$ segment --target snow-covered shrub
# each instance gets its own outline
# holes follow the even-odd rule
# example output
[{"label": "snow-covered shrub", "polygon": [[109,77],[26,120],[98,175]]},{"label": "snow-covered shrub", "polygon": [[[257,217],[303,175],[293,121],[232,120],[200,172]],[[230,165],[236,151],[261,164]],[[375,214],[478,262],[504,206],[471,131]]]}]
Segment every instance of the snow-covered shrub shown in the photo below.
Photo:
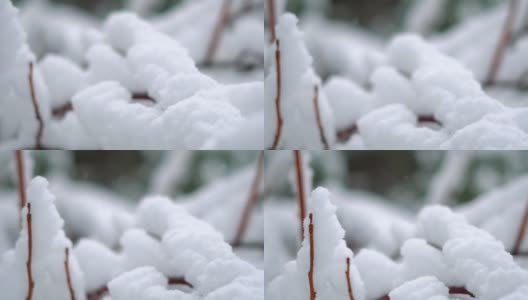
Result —
[{"label": "snow-covered shrub", "polygon": [[[150,17],[144,20],[129,12],[111,13],[100,26],[93,18],[86,22],[77,22],[74,18],[79,12],[56,8],[40,1],[22,6],[22,20],[10,1],[2,1],[0,12],[4,24],[0,36],[3,40],[10,41],[9,46],[2,48],[0,60],[0,83],[4,91],[0,106],[0,148],[133,149],[263,149],[264,117],[263,104],[264,82],[243,69],[251,68],[262,74],[262,48],[263,24],[258,1],[185,1],[162,17]],[[204,73],[217,67],[225,73]],[[38,51],[42,59],[38,61],[32,50]],[[210,43],[202,42],[209,37]]]},{"label": "snow-covered shrub", "polygon": [[[525,45],[528,38],[525,28],[528,15],[522,13],[528,9],[528,1],[505,1],[486,15],[478,15],[451,28],[448,32],[427,37],[412,33],[399,33],[388,39],[385,46],[380,37],[369,35],[352,25],[338,25],[319,17],[306,17],[302,19],[303,35],[297,28],[296,17],[288,12],[279,17],[276,26],[271,20],[269,31],[274,38],[268,51],[265,90],[266,112],[265,147],[288,149],[319,149],[324,148],[347,149],[524,149],[528,147],[528,132],[524,120],[527,114],[525,84],[527,70]],[[434,15],[429,20],[413,19],[408,28],[416,28],[415,23],[433,22],[438,10],[445,6],[439,1],[417,1],[415,16],[419,18]],[[315,97],[313,86],[320,86]]]},{"label": "snow-covered shrub", "polygon": [[[265,288],[266,298],[277,299],[284,297],[295,299],[329,299],[408,300],[487,299],[491,300],[522,299],[528,296],[528,273],[526,266],[528,211],[526,199],[526,177],[522,176],[503,186],[493,188],[465,204],[449,207],[438,205],[424,205],[416,214],[396,206],[387,199],[343,186],[338,178],[329,177],[323,180],[325,188],[319,187],[312,192],[305,212],[301,190],[312,185],[312,173],[315,179],[323,175],[312,170],[309,158],[298,164],[291,152],[288,164],[282,154],[272,154],[268,176],[273,177],[289,168],[309,175],[302,180],[289,182],[294,196],[272,189],[278,187],[277,179],[265,186],[272,191],[265,202]],[[439,189],[453,189],[453,184],[440,180],[435,185],[438,194]],[[440,167],[440,177],[459,172],[450,168]],[[450,203],[441,197],[434,197],[425,200],[439,203]],[[299,218],[303,219],[302,236],[299,231]],[[274,160],[280,162],[281,170],[277,172]],[[349,293],[346,274],[351,276]],[[451,198],[454,193],[439,193]],[[287,177],[283,176],[284,185],[288,185]],[[452,160],[453,154],[448,157],[446,165]],[[315,152],[302,157],[314,157]],[[347,259],[351,260],[347,270]]]},{"label": "snow-covered shrub", "polygon": [[[230,176],[221,176],[211,182],[200,183],[194,192],[183,194],[175,200],[163,194],[146,194],[136,206],[128,199],[102,188],[98,185],[67,178],[62,174],[47,173],[50,183],[40,175],[29,181],[27,191],[23,188],[25,184],[29,155],[17,155],[16,179],[19,195],[0,178],[1,216],[11,214],[18,217],[2,218],[0,225],[0,285],[5,299],[31,299],[35,300],[70,299],[90,300],[103,299],[182,299],[193,300],[264,299],[264,273],[262,269],[263,245],[263,219],[257,203],[263,171],[263,155],[259,154],[256,166],[235,168]],[[157,173],[155,181],[174,182],[173,173]],[[182,166],[178,160],[162,159],[162,164],[172,161]],[[173,157],[182,153],[176,152],[166,156]],[[185,153],[184,158],[189,159],[193,156]],[[187,162],[197,168],[196,162]],[[11,240],[16,233],[16,241]]]},{"label": "snow-covered shrub", "polygon": [[344,231],[340,225],[335,214],[336,208],[330,201],[330,196],[328,191],[322,188],[318,188],[312,194],[309,204],[308,217],[304,219],[304,233],[303,244],[297,255],[297,260],[289,263],[285,268],[284,274],[277,277],[266,287],[266,299],[280,299],[286,296],[289,299],[337,299],[346,299],[350,298],[361,300],[365,300],[365,292],[363,282],[354,263],[352,251],[346,247],[344,240]]}]

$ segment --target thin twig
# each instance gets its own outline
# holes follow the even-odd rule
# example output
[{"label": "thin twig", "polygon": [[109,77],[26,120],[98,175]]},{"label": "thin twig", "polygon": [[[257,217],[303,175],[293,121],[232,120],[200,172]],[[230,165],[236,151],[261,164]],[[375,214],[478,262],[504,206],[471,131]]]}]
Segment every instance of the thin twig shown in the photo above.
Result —
[{"label": "thin twig", "polygon": [[[449,294],[467,295],[474,298],[475,297],[474,294],[469,291],[464,287],[449,287]],[[378,299],[379,300],[390,300],[390,297],[387,295],[384,296]]]},{"label": "thin twig", "polygon": [[65,257],[64,266],[66,274],[68,289],[69,289],[70,297],[71,300],[75,300],[76,299],[71,280],[69,264],[69,248],[65,248]]},{"label": "thin twig", "polygon": [[464,287],[450,287],[449,290],[449,294],[457,294],[468,295],[472,297],[476,297]]},{"label": "thin twig", "polygon": [[282,132],[283,120],[280,102],[281,100],[281,84],[282,86],[281,79],[281,64],[280,45],[280,41],[276,38],[276,48],[275,52],[276,64],[276,84],[277,88],[275,102],[275,107],[277,115],[277,127],[274,140],[271,149],[275,150],[278,146]]},{"label": "thin twig", "polygon": [[324,151],[329,149],[329,145],[325,135],[324,128],[322,122],[320,111],[319,102],[319,86],[315,84],[314,89],[314,95],[313,102],[316,118],[317,125],[319,130],[320,136],[321,141],[324,147]]},{"label": "thin twig", "polygon": [[32,270],[32,220],[31,207],[31,203],[27,203],[28,212],[26,217],[27,221],[28,243],[28,259],[26,265],[28,280],[28,293],[26,299],[27,300],[31,300],[32,298],[34,288],[34,284]]},{"label": "thin twig", "polygon": [[[69,101],[61,105],[56,107],[52,109],[52,116],[55,118],[63,118],[68,112],[73,111],[73,105],[71,101]],[[156,103],[156,100],[150,96],[147,92],[135,92],[131,94],[132,102],[143,102],[143,101],[147,102]]]},{"label": "thin twig", "polygon": [[260,151],[257,161],[257,164],[253,181],[250,190],[249,195],[245,207],[243,211],[242,217],[240,222],[232,246],[236,247],[240,246],[241,242],[246,231],[254,208],[258,200],[259,188],[263,174],[264,155],[264,151]]},{"label": "thin twig", "polygon": [[35,115],[39,124],[39,125],[36,137],[35,145],[35,149],[40,150],[38,149],[43,149],[42,144],[42,138],[44,126],[44,124],[36,98],[36,93],[35,93],[33,73],[34,69],[33,62],[29,62],[29,71],[28,80],[30,91],[31,98],[34,110]]},{"label": "thin twig", "polygon": [[519,6],[519,0],[510,0],[507,16],[504,23],[501,35],[494,53],[488,74],[485,81],[485,85],[488,86],[493,85],[500,70],[504,57],[506,49],[510,43],[512,39],[514,31],[514,27]]},{"label": "thin twig", "polygon": [[350,259],[348,256],[346,259],[347,268],[346,269],[345,275],[346,273],[347,288],[348,290],[349,300],[354,300],[350,277]]},{"label": "thin twig", "polygon": [[352,125],[337,132],[337,140],[341,143],[345,143],[350,139],[352,135],[354,135],[358,133],[358,128],[357,124],[353,123]]},{"label": "thin twig", "polygon": [[308,274],[309,283],[310,291],[310,300],[315,300],[316,298],[316,292],[314,284],[314,259],[315,261],[314,255],[315,257],[314,250],[314,233],[313,216],[311,212],[309,215],[309,229],[310,251],[310,266]]},{"label": "thin twig", "polygon": [[179,277],[172,277],[168,279],[168,284],[171,285],[185,285],[189,287],[189,288],[193,288],[193,285],[186,281],[185,278]]},{"label": "thin twig", "polygon": [[[87,293],[87,300],[98,300],[103,296],[109,292],[108,286],[106,285],[104,286],[91,292]],[[183,278],[179,277],[172,277],[168,279],[168,284],[171,285],[185,285],[189,287],[189,288],[193,288],[193,285],[188,282]]]},{"label": "thin twig", "polygon": [[267,0],[268,16],[268,22],[269,30],[271,34],[271,42],[273,43],[276,39],[276,28],[275,30],[276,24],[276,14],[275,7],[276,9],[275,0]]},{"label": "thin twig", "polygon": [[304,180],[304,173],[302,159],[300,150],[293,150],[296,174],[297,192],[299,208],[299,214],[301,234],[301,240],[305,239],[304,238],[304,231],[303,222],[305,218],[306,211],[305,204],[305,198],[304,191],[305,193]]},{"label": "thin twig", "polygon": [[24,154],[22,150],[16,150],[15,155],[16,159],[17,181],[19,197],[19,205],[21,211],[26,204],[26,182],[24,163]]},{"label": "thin twig", "polygon": [[[337,140],[341,143],[346,143],[351,137],[351,136],[359,133],[359,129],[356,123],[354,123],[350,125],[350,126],[340,130],[337,133]],[[417,118],[417,122],[419,125],[428,124],[434,124],[438,126],[443,126],[442,122],[435,118],[435,116],[431,115],[418,115]]]},{"label": "thin twig", "polygon": [[224,30],[228,23],[230,18],[230,12],[231,8],[232,0],[224,0],[222,6],[219,17],[211,38],[209,44],[204,62],[205,66],[213,63],[214,57],[222,38]]},{"label": "thin twig", "polygon": [[520,253],[520,249],[525,235],[526,228],[528,224],[528,201],[527,201],[522,219],[520,226],[518,229],[518,231],[514,246],[513,247],[511,253],[513,255],[517,255]]},{"label": "thin twig", "polygon": [[147,92],[136,92],[132,93],[132,99],[135,100],[141,100],[150,102],[155,103],[156,103],[155,99],[150,96],[149,95]]}]

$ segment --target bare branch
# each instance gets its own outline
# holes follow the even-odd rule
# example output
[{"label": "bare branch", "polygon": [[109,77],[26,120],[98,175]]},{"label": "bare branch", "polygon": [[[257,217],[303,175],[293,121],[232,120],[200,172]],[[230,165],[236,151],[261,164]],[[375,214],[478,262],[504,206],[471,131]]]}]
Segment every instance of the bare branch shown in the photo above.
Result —
[{"label": "bare branch", "polygon": [[316,120],[320,135],[321,141],[323,145],[325,150],[329,150],[329,145],[325,135],[324,128],[322,124],[322,123],[319,104],[319,86],[315,84],[314,89],[314,96],[313,103],[315,111],[316,116]]},{"label": "bare branch", "polygon": [[259,188],[263,174],[264,168],[263,169],[264,161],[264,151],[260,151],[257,161],[257,164],[253,181],[250,190],[246,205],[243,211],[242,217],[233,242],[233,247],[239,247],[246,231],[253,211],[256,204],[258,200]]},{"label": "bare branch", "polygon": [[213,63],[214,57],[223,35],[223,33],[230,19],[230,12],[231,8],[232,0],[224,0],[222,6],[218,20],[210,40],[206,55],[204,62],[205,65],[209,65]]},{"label": "bare branch", "polygon": [[275,0],[267,0],[268,16],[268,22],[269,30],[271,34],[271,42],[273,43],[276,39],[276,28],[275,30],[276,24],[276,9]]},{"label": "bare branch", "polygon": [[305,193],[304,180],[304,173],[302,161],[302,153],[298,150],[293,151],[294,156],[294,160],[296,173],[297,193],[299,206],[299,214],[301,233],[301,240],[305,239],[304,238],[304,231],[303,222],[305,218],[306,211],[305,204],[305,198],[304,191]]},{"label": "bare branch", "polygon": [[351,283],[350,276],[350,258],[348,257],[347,256],[346,261],[347,266],[345,274],[346,275],[347,287],[349,298],[349,300],[354,300]]},{"label": "bare branch", "polygon": [[281,100],[281,64],[280,45],[280,41],[276,38],[276,48],[275,52],[276,64],[276,82],[277,88],[275,102],[275,107],[277,114],[277,126],[275,136],[271,150],[275,150],[278,146],[282,132],[283,120],[280,102]]},{"label": "bare branch", "polygon": [[28,212],[27,215],[27,222],[28,244],[28,259],[26,265],[28,280],[28,293],[26,299],[27,300],[31,300],[33,295],[34,285],[32,270],[32,220],[31,207],[31,203],[27,203]]},{"label": "bare branch", "polygon": [[527,225],[528,225],[528,201],[527,201],[522,219],[517,235],[514,246],[513,247],[511,253],[512,255],[516,255],[520,254],[520,250],[524,237]]},{"label": "bare branch", "polygon": [[69,289],[70,297],[71,300],[75,300],[76,299],[75,296],[71,280],[69,264],[69,248],[65,248],[65,257],[64,266],[66,274],[68,289]]},{"label": "bare branch", "polygon": [[502,32],[493,56],[489,71],[484,84],[487,86],[493,85],[496,80],[502,64],[504,58],[505,52],[512,39],[514,31],[514,26],[519,8],[519,0],[510,0],[508,11],[503,27]]},{"label": "bare branch", "polygon": [[19,201],[19,205],[21,211],[26,204],[26,180],[24,162],[24,154],[22,150],[17,150],[15,153],[16,161],[17,181],[18,185]]},{"label": "bare branch", "polygon": [[34,84],[34,80],[33,76],[34,70],[33,62],[29,62],[29,72],[28,79],[31,97],[35,115],[38,121],[39,125],[36,137],[35,145],[35,149],[43,149],[42,144],[42,138],[44,126],[44,124],[36,98],[36,94]]},{"label": "bare branch", "polygon": [[310,267],[308,275],[310,291],[310,300],[315,300],[316,298],[316,292],[314,284],[314,259],[315,261],[314,255],[315,257],[314,250],[314,233],[313,216],[311,212],[309,215],[309,228],[310,250]]}]

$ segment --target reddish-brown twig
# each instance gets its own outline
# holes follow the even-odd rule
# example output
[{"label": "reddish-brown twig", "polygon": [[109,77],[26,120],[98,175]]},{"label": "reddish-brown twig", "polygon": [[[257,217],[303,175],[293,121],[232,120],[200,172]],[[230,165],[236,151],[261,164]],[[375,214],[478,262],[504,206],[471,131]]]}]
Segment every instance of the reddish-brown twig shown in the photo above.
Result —
[{"label": "reddish-brown twig", "polygon": [[31,207],[31,203],[27,203],[28,212],[26,217],[27,221],[28,244],[28,259],[26,264],[28,280],[28,293],[26,299],[27,300],[31,300],[32,298],[34,288],[34,284],[32,270],[32,222]]},{"label": "reddish-brown twig", "polygon": [[[351,137],[353,135],[357,134],[359,131],[358,127],[356,123],[352,123],[349,127],[342,129],[337,132],[337,140],[341,143],[346,143]],[[438,126],[443,126],[442,122],[439,121],[435,116],[431,115],[419,115],[418,114],[417,119],[418,124],[422,125],[425,124],[430,123],[434,124]]]},{"label": "reddish-brown twig", "polygon": [[497,76],[499,72],[504,58],[505,52],[512,39],[514,31],[514,27],[519,7],[519,0],[510,0],[508,11],[498,43],[496,48],[491,62],[489,71],[485,81],[485,85],[489,86],[494,84]]},{"label": "reddish-brown twig", "polygon": [[347,268],[346,269],[345,275],[346,274],[347,287],[349,298],[349,300],[354,300],[351,283],[350,276],[350,259],[348,256],[346,259]]},{"label": "reddish-brown twig", "polygon": [[350,139],[352,135],[354,135],[358,133],[358,128],[356,124],[352,124],[352,125],[337,132],[337,140],[341,143],[345,143]]},{"label": "reddish-brown twig", "polygon": [[20,210],[22,210],[24,206],[25,208],[26,202],[26,188],[24,162],[24,154],[22,150],[17,150],[15,153],[16,160],[17,180],[18,189],[19,197],[19,204]]},{"label": "reddish-brown twig", "polygon": [[275,29],[276,23],[276,13],[275,8],[276,10],[275,0],[267,0],[268,16],[269,28],[271,35],[271,42],[273,43],[276,39],[276,33]]},{"label": "reddish-brown twig", "polygon": [[168,284],[171,285],[185,285],[191,288],[193,288],[192,284],[191,284],[184,279],[185,278],[177,277],[172,277],[168,279]]},{"label": "reddish-brown twig", "polygon": [[472,297],[476,297],[464,287],[450,287],[449,289],[449,293],[452,294],[457,294],[468,295]]},{"label": "reddish-brown twig", "polygon": [[245,233],[247,229],[252,212],[258,200],[259,188],[263,174],[264,156],[264,151],[260,151],[257,161],[257,164],[254,177],[246,204],[233,242],[233,247],[239,247]]},{"label": "reddish-brown twig", "polygon": [[[463,295],[467,295],[471,297],[475,297],[474,294],[473,294],[464,287],[449,287],[449,294],[456,294]],[[384,296],[378,299],[379,300],[390,300],[390,297],[387,295]]]},{"label": "reddish-brown twig", "polygon": [[319,130],[320,136],[320,138],[325,150],[329,150],[329,145],[326,138],[323,125],[322,126],[322,121],[320,112],[319,101],[319,86],[315,84],[314,89],[314,96],[313,103],[315,111],[317,125]]},{"label": "reddish-brown twig", "polygon": [[277,115],[277,126],[272,148],[270,149],[275,150],[278,146],[282,132],[283,120],[280,102],[281,100],[281,84],[282,86],[281,79],[281,63],[280,46],[280,42],[277,38],[276,43],[275,57],[276,61],[276,84],[277,88],[275,102],[275,107]]},{"label": "reddish-brown twig", "polygon": [[309,215],[309,230],[310,252],[310,266],[308,274],[309,285],[310,289],[310,300],[315,300],[316,298],[316,292],[314,282],[314,262],[315,258],[314,249],[314,233],[313,216],[311,212]]},{"label": "reddish-brown twig", "polygon": [[528,225],[528,201],[527,201],[522,219],[516,238],[515,243],[512,249],[511,254],[513,255],[517,255],[520,253],[520,249],[523,241],[526,229]]},{"label": "reddish-brown twig", "polygon": [[104,286],[94,291],[87,293],[87,300],[96,300],[100,299],[103,295],[107,294],[109,291],[107,286]]},{"label": "reddish-brown twig", "polygon": [[[108,286],[106,285],[104,286],[91,292],[87,293],[87,300],[97,300],[109,292]],[[193,288],[193,285],[187,282],[184,278],[178,277],[172,277],[168,279],[168,284],[171,285],[185,285],[189,287],[189,288]]]},{"label": "reddish-brown twig", "polygon": [[150,96],[147,92],[136,92],[132,93],[132,100],[138,100],[147,101],[149,102],[156,103],[156,100]]},{"label": "reddish-brown twig", "polygon": [[[65,103],[52,109],[52,116],[55,118],[63,118],[68,112],[73,111],[73,105],[71,101],[69,101]],[[147,92],[135,92],[131,94],[132,102],[147,102],[156,103],[156,100],[150,96]]]},{"label": "reddish-brown twig", "polygon": [[29,62],[29,71],[28,80],[30,91],[30,93],[35,115],[39,124],[39,125],[36,137],[35,145],[35,149],[43,149],[42,144],[42,138],[44,126],[44,124],[38,104],[35,91],[33,73],[34,69],[33,62]]},{"label": "reddish-brown twig", "polygon": [[209,65],[213,63],[214,57],[217,50],[220,44],[225,28],[229,22],[232,0],[224,0],[222,6],[219,17],[209,43],[204,62],[205,65]]},{"label": "reddish-brown twig", "polygon": [[75,300],[76,299],[71,280],[69,264],[69,248],[65,248],[65,257],[64,266],[66,274],[67,283],[70,295],[70,299],[73,300]]},{"label": "reddish-brown twig", "polygon": [[293,150],[294,157],[294,161],[296,174],[297,192],[299,207],[300,228],[301,230],[301,240],[305,239],[304,238],[304,229],[303,224],[305,217],[306,212],[305,203],[305,198],[304,175],[303,164],[300,150]]}]

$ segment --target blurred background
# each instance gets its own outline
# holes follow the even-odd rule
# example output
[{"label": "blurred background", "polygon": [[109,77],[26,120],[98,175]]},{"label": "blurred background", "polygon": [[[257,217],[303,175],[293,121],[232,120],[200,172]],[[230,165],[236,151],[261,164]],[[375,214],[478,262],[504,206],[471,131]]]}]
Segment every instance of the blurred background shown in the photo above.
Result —
[{"label": "blurred background", "polygon": [[[196,191],[199,187],[215,179],[229,175],[241,167],[255,162],[258,152],[254,151],[115,151],[66,151],[51,150],[47,151],[28,151],[34,165],[34,175],[49,177],[59,176],[68,178],[74,181],[85,181],[99,185],[133,201],[138,201],[146,194],[155,189],[157,175],[169,171],[175,167],[177,174],[171,177],[176,181],[167,195],[174,197]],[[0,152],[0,187],[14,187],[15,181],[13,176],[15,155],[11,152]]]},{"label": "blurred background", "polygon": [[[141,0],[12,0],[14,4],[18,6],[28,2],[47,2],[51,4],[64,5],[79,8],[86,12],[96,16],[104,17],[111,11],[129,8],[130,5],[134,5],[134,3],[145,2]],[[160,13],[165,12],[174,6],[180,4],[181,0],[150,0],[152,3],[153,13]]]},{"label": "blurred background", "polygon": [[[528,173],[528,152],[462,151],[451,152],[445,151],[309,151],[301,154],[310,157],[309,164],[313,171],[313,187],[322,186],[342,186],[350,190],[361,190],[377,195],[400,206],[414,210],[418,210],[428,202],[440,201],[434,197],[439,197],[436,190],[447,189],[451,190],[446,203],[454,205],[468,202],[481,194],[489,191],[518,177]],[[294,196],[289,180],[278,178],[289,172],[279,169],[292,168],[293,153],[288,151],[267,152],[266,186],[273,185],[269,192],[280,198],[288,199]],[[283,163],[289,160],[289,164]]]},{"label": "blurred background", "polygon": [[[367,29],[382,33],[389,33],[405,29],[405,21],[414,6],[427,1],[419,0],[281,0],[286,2],[287,10],[299,15],[308,14],[315,14],[322,15],[330,19],[338,20],[356,24]],[[443,16],[435,26],[436,30],[443,31],[468,16],[477,14],[504,1],[498,0],[435,0],[442,8]],[[12,0],[16,6],[29,2],[45,2],[76,7],[81,9],[93,15],[104,17],[112,10],[126,9],[144,0]],[[179,4],[183,0],[150,0],[153,8],[152,13],[162,13]]]},{"label": "blurred background", "polygon": [[408,30],[410,25],[409,20],[415,11],[422,5],[427,5],[426,3],[436,2],[442,13],[438,20],[434,20],[433,31],[440,32],[447,30],[468,16],[480,14],[483,11],[506,1],[494,0],[431,0],[433,1],[423,0],[286,0],[286,4],[287,10],[300,15],[308,14],[313,15],[320,15],[326,18],[353,24],[368,30],[376,32],[380,34],[389,35],[396,32]]}]

